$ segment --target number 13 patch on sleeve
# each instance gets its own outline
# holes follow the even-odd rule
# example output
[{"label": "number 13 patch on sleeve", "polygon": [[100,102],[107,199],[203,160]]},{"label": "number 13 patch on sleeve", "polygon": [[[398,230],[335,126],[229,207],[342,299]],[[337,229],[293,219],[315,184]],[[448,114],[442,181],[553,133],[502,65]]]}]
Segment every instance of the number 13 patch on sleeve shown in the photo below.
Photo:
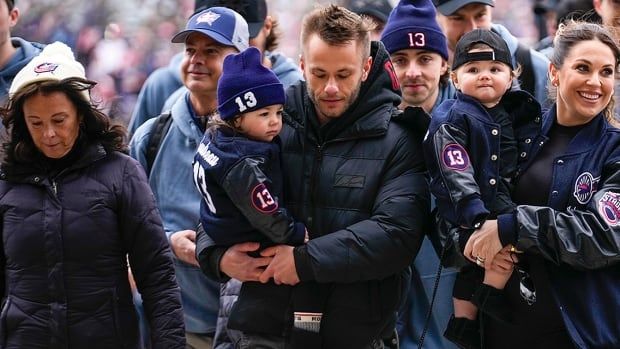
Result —
[{"label": "number 13 patch on sleeve", "polygon": [[270,214],[278,209],[278,204],[276,200],[272,196],[269,191],[263,183],[259,183],[261,184],[256,185],[252,191],[251,196],[252,203],[255,208],[262,213],[266,214]]},{"label": "number 13 patch on sleeve", "polygon": [[448,168],[453,170],[462,171],[468,168],[470,163],[468,155],[466,150],[460,145],[456,143],[452,143],[445,146],[442,152],[442,157],[443,165]]}]

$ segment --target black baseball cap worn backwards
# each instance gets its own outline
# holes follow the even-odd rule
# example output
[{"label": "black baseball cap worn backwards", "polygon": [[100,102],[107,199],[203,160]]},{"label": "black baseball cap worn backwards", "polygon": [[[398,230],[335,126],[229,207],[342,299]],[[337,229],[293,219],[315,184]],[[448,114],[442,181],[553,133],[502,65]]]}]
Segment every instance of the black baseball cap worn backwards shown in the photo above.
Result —
[{"label": "black baseball cap worn backwards", "polygon": [[[462,65],[469,62],[476,61],[497,61],[505,64],[514,69],[511,53],[505,41],[496,33],[490,30],[484,29],[475,29],[462,36],[456,44],[454,60],[452,66],[453,71]],[[469,53],[474,45],[480,43],[484,44],[490,47],[493,51],[477,52]]]}]

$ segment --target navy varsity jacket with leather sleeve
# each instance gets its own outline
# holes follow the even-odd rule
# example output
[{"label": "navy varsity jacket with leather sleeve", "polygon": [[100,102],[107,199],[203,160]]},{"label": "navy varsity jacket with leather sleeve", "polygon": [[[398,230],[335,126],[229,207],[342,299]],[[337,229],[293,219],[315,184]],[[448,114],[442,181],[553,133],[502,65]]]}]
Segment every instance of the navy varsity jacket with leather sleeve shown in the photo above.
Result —
[{"label": "navy varsity jacket with leather sleeve", "polygon": [[[431,191],[436,197],[437,208],[441,217],[453,225],[468,228],[476,228],[486,219],[489,214],[486,204],[490,203],[496,194],[500,179],[500,127],[477,100],[458,91],[457,98],[443,102],[433,113],[428,133],[424,141],[426,161],[431,179]],[[526,160],[532,147],[536,145],[541,122],[541,114],[540,105],[525,91],[508,91],[501,101],[506,111],[513,117],[513,126],[518,146],[519,162]]]},{"label": "navy varsity jacket with leather sleeve", "polygon": [[299,245],[303,243],[305,235],[305,226],[301,223],[296,223],[279,203],[282,193],[282,178],[278,140],[269,143],[251,140],[219,127],[213,135],[208,131],[198,148],[194,162],[194,180],[203,197],[201,205],[201,221],[206,232],[217,245],[228,246],[238,243],[251,241],[260,242],[264,245],[281,244]]},{"label": "navy varsity jacket with leather sleeve", "polygon": [[[519,205],[513,214],[506,214],[498,216],[500,237],[503,245],[514,244],[520,250],[541,255],[551,262],[547,264],[551,287],[568,331],[578,348],[620,348],[620,322],[618,318],[620,299],[620,270],[618,266],[620,259],[620,130],[609,124],[601,113],[588,123],[572,140],[564,154],[557,154],[553,166],[548,206]],[[554,106],[544,118],[543,135],[547,135],[556,119],[556,111]],[[530,160],[537,155],[533,151]],[[523,167],[529,166],[529,160]]]}]

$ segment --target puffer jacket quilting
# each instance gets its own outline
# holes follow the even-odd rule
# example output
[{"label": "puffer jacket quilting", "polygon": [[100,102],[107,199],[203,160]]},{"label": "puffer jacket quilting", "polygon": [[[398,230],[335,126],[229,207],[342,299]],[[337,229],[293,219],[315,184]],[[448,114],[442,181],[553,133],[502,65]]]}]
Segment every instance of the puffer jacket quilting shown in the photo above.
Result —
[{"label": "puffer jacket quilting", "polygon": [[0,185],[0,211],[2,219],[2,283],[5,300],[1,315],[0,348],[138,348],[138,325],[127,275],[127,259],[145,303],[145,310],[151,323],[154,348],[184,348],[184,332],[179,292],[175,279],[169,248],[154,199],[140,165],[128,156],[115,152],[106,152],[101,146],[89,146],[73,166],[53,178],[46,177],[45,172],[27,168],[19,173],[2,171]]}]

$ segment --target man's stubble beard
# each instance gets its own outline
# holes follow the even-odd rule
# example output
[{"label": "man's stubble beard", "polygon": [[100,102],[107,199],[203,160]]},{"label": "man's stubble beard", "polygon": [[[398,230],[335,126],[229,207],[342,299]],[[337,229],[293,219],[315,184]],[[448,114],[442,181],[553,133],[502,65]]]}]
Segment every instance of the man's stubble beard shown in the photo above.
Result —
[{"label": "man's stubble beard", "polygon": [[320,104],[316,97],[313,93],[309,84],[306,84],[307,93],[310,99],[314,105],[316,112],[321,114],[319,117],[321,116],[327,119],[333,119],[338,118],[358,99],[361,88],[362,80],[360,79],[356,87],[353,91],[349,99],[345,103],[341,112],[337,115],[330,114],[326,114],[319,108]]}]

